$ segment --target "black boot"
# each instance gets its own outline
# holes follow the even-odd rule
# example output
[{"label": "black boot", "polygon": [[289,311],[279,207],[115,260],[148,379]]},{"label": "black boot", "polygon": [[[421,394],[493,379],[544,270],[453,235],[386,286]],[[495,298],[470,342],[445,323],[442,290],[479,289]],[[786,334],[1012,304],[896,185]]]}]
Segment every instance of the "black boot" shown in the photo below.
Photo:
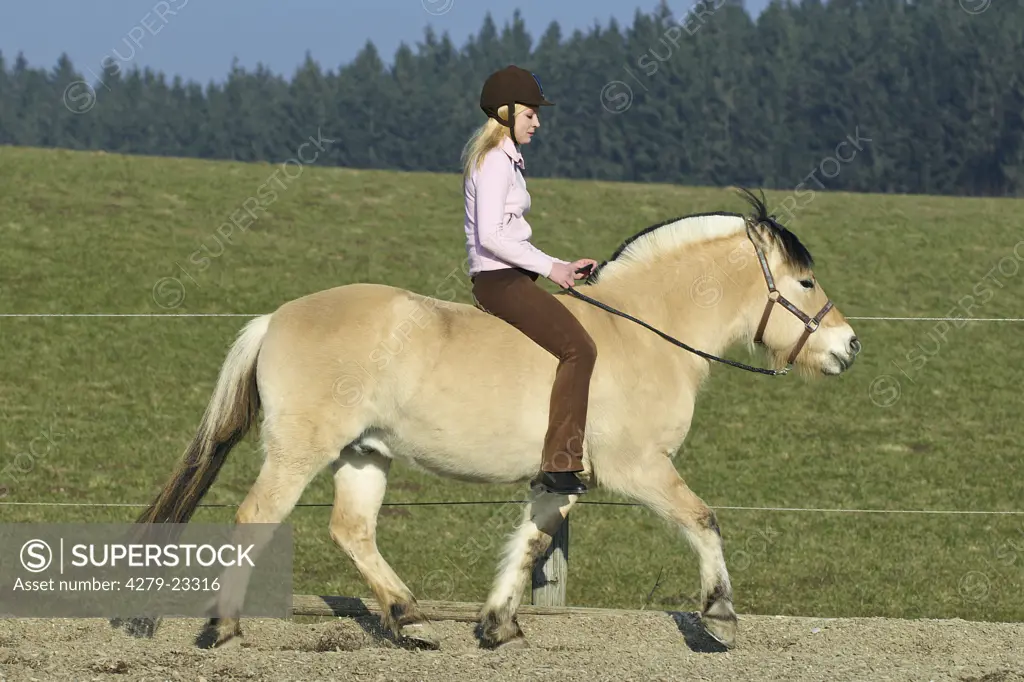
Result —
[{"label": "black boot", "polygon": [[552,493],[566,495],[578,495],[586,493],[587,489],[583,482],[578,478],[575,472],[548,472],[542,471],[531,483],[532,487],[540,487],[546,491]]}]

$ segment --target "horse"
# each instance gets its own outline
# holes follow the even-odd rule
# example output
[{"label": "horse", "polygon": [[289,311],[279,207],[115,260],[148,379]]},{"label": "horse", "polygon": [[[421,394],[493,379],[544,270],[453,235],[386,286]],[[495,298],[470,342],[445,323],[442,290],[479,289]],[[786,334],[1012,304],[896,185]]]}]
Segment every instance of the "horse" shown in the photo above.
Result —
[{"label": "horse", "polygon": [[[187,523],[230,452],[264,413],[259,425],[264,458],[260,472],[236,514],[236,524],[283,523],[313,477],[329,467],[335,488],[329,532],[335,544],[352,560],[380,604],[382,626],[399,641],[423,648],[439,648],[439,640],[411,591],[377,550],[376,527],[391,465],[397,461],[443,477],[486,483],[522,483],[538,472],[556,358],[475,304],[456,302],[454,289],[433,297],[388,285],[356,282],[302,296],[246,323],[228,352],[198,429],[160,493],[138,518],[137,523]],[[737,619],[717,515],[686,484],[671,460],[688,433],[698,392],[718,356],[739,342],[780,368],[763,372],[808,377],[837,376],[850,368],[862,347],[852,328],[815,280],[813,258],[797,237],[768,213],[763,200],[742,189],[753,213],[714,212],[685,215],[653,225],[625,240],[614,254],[568,291],[586,290],[586,295],[560,298],[591,335],[598,353],[590,387],[586,432],[577,439],[587,483],[634,500],[679,528],[698,558],[701,589],[700,621],[707,633],[727,647],[735,646]],[[477,626],[482,648],[515,647],[527,643],[516,613],[532,567],[578,499],[534,489],[506,545]],[[242,635],[236,604],[205,620],[206,646],[219,647]],[[694,351],[680,351],[658,335]]]}]

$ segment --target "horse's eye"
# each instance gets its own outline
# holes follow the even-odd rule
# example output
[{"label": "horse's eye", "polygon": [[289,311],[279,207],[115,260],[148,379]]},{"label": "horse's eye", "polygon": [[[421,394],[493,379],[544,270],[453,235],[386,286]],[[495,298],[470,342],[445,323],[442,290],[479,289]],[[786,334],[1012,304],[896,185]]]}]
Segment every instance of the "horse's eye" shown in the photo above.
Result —
[{"label": "horse's eye", "polygon": [[813,280],[809,279],[805,279],[800,281],[800,283],[804,288],[809,289],[813,288],[814,284]]}]

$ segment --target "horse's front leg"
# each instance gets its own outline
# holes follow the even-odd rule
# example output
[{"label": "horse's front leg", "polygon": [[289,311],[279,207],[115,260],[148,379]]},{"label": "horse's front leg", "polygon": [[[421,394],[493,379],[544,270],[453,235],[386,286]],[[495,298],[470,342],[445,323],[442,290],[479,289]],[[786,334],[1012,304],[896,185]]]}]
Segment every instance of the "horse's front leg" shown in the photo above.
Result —
[{"label": "horse's front leg", "polygon": [[724,558],[722,537],[714,511],[689,489],[667,456],[657,452],[650,452],[641,456],[614,463],[614,473],[607,472],[602,481],[602,486],[633,498],[664,518],[677,524],[698,556],[701,582],[701,614],[705,628],[717,640],[729,648],[734,644],[737,630],[737,618],[733,606],[733,594]]},{"label": "horse's front leg", "polygon": [[506,545],[500,565],[489,596],[481,611],[480,624],[482,645],[489,648],[501,647],[506,648],[525,645],[526,641],[516,617],[522,594],[530,577],[536,560],[546,552],[552,541],[554,535],[578,497],[552,494],[539,490],[534,490],[525,508],[522,519]]}]

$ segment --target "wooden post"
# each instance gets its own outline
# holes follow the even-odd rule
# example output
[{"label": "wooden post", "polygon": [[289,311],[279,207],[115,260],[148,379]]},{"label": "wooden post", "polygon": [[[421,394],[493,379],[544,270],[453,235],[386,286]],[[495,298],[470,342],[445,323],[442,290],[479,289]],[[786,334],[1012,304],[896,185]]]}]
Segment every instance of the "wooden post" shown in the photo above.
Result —
[{"label": "wooden post", "polygon": [[532,604],[538,606],[564,606],[565,602],[568,571],[569,530],[568,517],[565,517],[557,530],[547,551],[534,564],[532,575]]}]

